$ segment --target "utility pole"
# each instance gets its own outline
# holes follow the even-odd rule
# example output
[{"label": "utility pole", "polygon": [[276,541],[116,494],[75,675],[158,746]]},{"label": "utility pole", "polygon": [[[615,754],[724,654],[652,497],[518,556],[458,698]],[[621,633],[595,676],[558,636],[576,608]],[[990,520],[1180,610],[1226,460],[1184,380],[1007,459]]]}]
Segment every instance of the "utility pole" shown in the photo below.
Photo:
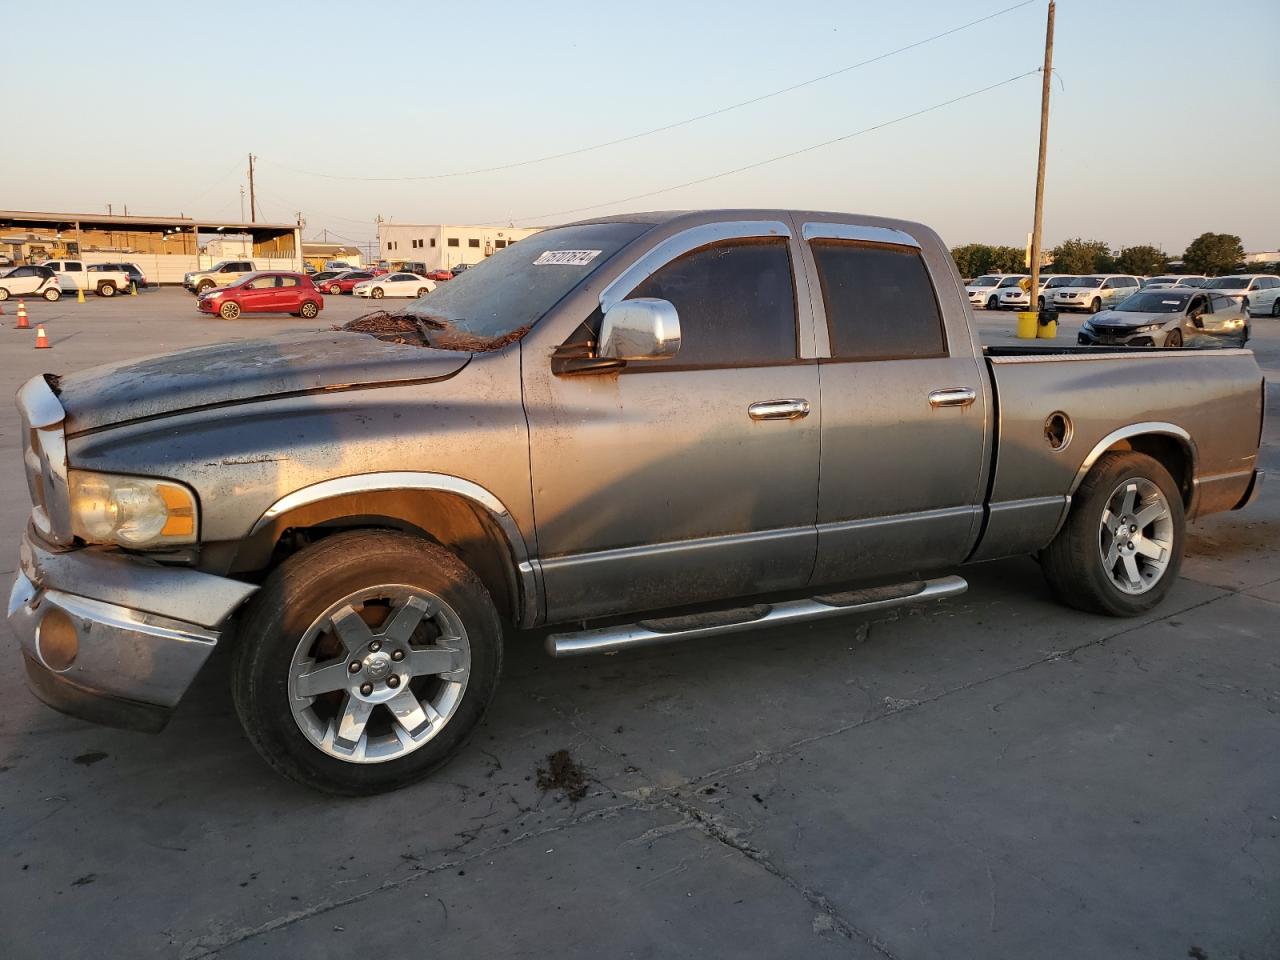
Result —
[{"label": "utility pole", "polygon": [[1044,63],[1043,70],[1039,149],[1033,227],[1030,249],[1030,264],[1031,280],[1028,309],[1038,308],[1039,287],[1044,186],[1051,86],[1055,7],[1055,0],[1049,0],[1048,5]]},{"label": "utility pole", "polygon": [[[248,219],[250,219],[250,223],[257,223],[257,198],[253,193],[253,156],[251,153],[248,157]],[[244,220],[244,215],[242,210],[241,215],[241,224]],[[1043,141],[1044,135],[1042,132],[1041,139]]]},{"label": "utility pole", "polygon": [[110,202],[106,204],[109,216],[113,215],[113,206]]},{"label": "utility pole", "polygon": [[242,183],[239,188],[240,200],[241,223],[245,222],[244,217],[244,205],[245,191],[244,186]]}]

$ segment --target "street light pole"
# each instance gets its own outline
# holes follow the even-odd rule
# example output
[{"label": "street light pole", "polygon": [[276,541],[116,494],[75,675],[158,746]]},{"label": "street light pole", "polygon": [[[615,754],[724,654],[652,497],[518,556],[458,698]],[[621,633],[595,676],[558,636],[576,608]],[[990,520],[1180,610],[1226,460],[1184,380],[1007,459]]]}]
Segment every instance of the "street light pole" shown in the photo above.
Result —
[{"label": "street light pole", "polygon": [[[1031,284],[1029,290],[1029,298],[1038,298],[1040,267],[1044,185],[1047,145],[1054,31],[1055,0],[1049,0],[1048,5],[1044,63],[1042,81],[1042,96],[1038,164],[1036,182],[1034,217],[1030,253]],[[1038,300],[1033,302],[1029,300],[1028,309],[1038,309]]]}]

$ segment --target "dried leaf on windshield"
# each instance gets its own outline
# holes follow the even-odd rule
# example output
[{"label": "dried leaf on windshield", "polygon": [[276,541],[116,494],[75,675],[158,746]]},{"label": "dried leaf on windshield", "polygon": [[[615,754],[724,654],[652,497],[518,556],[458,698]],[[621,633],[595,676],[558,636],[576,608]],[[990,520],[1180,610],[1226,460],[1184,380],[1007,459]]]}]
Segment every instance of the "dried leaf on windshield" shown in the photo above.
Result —
[{"label": "dried leaf on windshield", "polygon": [[396,313],[380,310],[361,316],[336,329],[369,334],[387,342],[418,345],[465,352],[487,352],[499,349],[522,338],[531,328],[531,323],[496,337],[483,337],[460,330],[449,320],[426,313]]}]

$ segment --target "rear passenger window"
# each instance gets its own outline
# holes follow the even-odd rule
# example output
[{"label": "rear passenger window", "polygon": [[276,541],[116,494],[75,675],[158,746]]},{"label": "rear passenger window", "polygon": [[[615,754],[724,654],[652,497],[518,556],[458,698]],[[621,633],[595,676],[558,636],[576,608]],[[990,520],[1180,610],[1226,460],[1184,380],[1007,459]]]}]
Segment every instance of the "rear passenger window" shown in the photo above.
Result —
[{"label": "rear passenger window", "polygon": [[680,315],[681,348],[673,359],[655,365],[654,369],[690,366],[754,366],[790,361],[796,359],[796,307],[790,254],[786,239],[733,240],[701,247],[662,267],[633,290],[627,298],[656,298],[670,301]]},{"label": "rear passenger window", "polygon": [[293,287],[298,285],[298,278],[289,276],[283,276],[279,278],[279,286],[284,287]]},{"label": "rear passenger window", "polygon": [[825,307],[833,358],[862,360],[942,357],[947,353],[936,295],[919,251],[913,248],[842,240],[814,240],[811,245],[820,280]]}]

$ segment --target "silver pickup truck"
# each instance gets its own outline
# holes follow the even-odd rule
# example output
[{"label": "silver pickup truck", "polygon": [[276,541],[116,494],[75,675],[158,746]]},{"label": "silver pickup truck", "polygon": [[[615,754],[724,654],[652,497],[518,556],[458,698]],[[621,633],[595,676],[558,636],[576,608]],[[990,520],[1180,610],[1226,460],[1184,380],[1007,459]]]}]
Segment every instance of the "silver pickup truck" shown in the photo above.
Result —
[{"label": "silver pickup truck", "polygon": [[1134,615],[1153,607],[1176,583],[1187,519],[1246,506],[1257,490],[1264,379],[1247,349],[981,348],[956,267],[936,233],[917,223],[841,214],[751,210],[620,216],[553,228],[494,256],[396,314],[371,315],[344,328],[224,344],[26,382],[19,395],[33,508],[8,609],[34,693],[58,709],[108,724],[159,730],[217,644],[230,644],[233,703],[254,746],[276,770],[319,789],[351,794],[388,790],[428,774],[461,748],[494,696],[502,666],[504,630],[543,628],[552,655],[567,656],[872,611],[956,595],[967,585],[953,570],[968,562],[1035,553],[1058,600],[1098,614]]}]

